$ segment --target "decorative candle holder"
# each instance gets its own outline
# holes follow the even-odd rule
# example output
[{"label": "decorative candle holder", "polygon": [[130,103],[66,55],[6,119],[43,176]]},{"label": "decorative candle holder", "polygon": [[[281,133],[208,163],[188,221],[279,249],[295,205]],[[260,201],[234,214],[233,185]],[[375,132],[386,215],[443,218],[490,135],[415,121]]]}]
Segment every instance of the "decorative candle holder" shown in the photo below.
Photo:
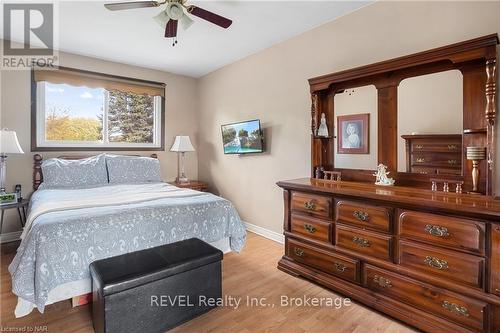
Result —
[{"label": "decorative candle holder", "polygon": [[483,147],[466,147],[466,156],[467,160],[471,160],[473,168],[472,171],[473,190],[469,193],[474,194],[479,194],[478,188],[479,178],[479,162],[486,159],[486,149]]}]

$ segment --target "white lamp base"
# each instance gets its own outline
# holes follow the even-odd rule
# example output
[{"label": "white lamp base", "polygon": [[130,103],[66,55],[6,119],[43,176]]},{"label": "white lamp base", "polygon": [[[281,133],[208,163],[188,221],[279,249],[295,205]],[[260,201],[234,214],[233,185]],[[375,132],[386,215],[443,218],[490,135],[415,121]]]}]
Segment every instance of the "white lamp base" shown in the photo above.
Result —
[{"label": "white lamp base", "polygon": [[181,178],[183,177],[176,177],[176,180],[174,180],[178,183],[189,183],[190,181],[187,177]]},{"label": "white lamp base", "polygon": [[185,170],[185,159],[184,161],[185,156],[185,152],[180,152],[180,155],[178,152],[178,175],[176,178],[176,182],[179,183],[189,183],[189,179],[186,177]]},{"label": "white lamp base", "polygon": [[7,156],[5,155],[0,155],[0,194],[4,194],[6,193],[5,189],[6,173],[6,160]]}]

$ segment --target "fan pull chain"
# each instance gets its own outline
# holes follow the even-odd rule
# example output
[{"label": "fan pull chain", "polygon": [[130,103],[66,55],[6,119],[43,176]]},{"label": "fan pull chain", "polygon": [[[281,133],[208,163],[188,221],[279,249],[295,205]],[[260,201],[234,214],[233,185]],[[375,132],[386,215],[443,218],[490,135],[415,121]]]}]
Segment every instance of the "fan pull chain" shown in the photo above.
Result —
[{"label": "fan pull chain", "polygon": [[173,40],[172,45],[173,47],[178,43],[177,38],[178,37],[174,37]]}]

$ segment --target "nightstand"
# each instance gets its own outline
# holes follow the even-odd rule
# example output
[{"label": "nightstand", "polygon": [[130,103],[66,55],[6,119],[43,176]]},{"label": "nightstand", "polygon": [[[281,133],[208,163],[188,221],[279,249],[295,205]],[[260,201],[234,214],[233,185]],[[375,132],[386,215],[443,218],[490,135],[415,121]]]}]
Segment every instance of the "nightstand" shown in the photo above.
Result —
[{"label": "nightstand", "polygon": [[183,188],[187,188],[199,191],[206,192],[208,191],[208,184],[204,182],[193,180],[192,180],[186,183],[169,182],[169,184],[173,185],[177,187]]},{"label": "nightstand", "polygon": [[27,207],[30,201],[26,199],[22,199],[21,201],[3,205],[0,206],[0,233],[1,233],[3,225],[4,218],[4,214],[5,210],[10,209],[17,209],[22,227],[24,227],[26,222],[26,213]]}]

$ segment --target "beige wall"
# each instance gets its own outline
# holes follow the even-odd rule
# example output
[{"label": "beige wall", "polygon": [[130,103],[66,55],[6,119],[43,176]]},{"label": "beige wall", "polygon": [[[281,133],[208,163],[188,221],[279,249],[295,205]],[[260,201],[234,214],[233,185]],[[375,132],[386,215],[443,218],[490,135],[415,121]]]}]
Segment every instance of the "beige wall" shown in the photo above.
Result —
[{"label": "beige wall", "polygon": [[369,154],[338,154],[338,142],[339,134],[342,129],[338,127],[338,123],[335,119],[335,131],[337,138],[334,145],[334,152],[335,166],[338,168],[361,169],[376,169],[377,165],[377,146],[378,142],[377,133],[377,90],[374,85],[371,85],[347,90],[343,93],[334,95],[335,114],[338,116],[369,113]]},{"label": "beige wall", "polygon": [[[278,232],[282,231],[283,206],[281,190],[275,185],[276,181],[308,176],[310,165],[310,102],[308,78],[417,52],[488,34],[500,32],[500,2],[378,2],[223,68],[202,78],[199,83],[199,121],[200,125],[199,160],[199,172],[201,179],[209,181],[214,189],[235,204],[242,218],[246,221]],[[252,118],[261,118],[267,141],[267,153],[262,155],[242,156],[223,156],[220,124]]]},{"label": "beige wall", "polygon": [[398,171],[406,172],[406,155],[405,140],[401,138],[401,135],[419,134],[461,134],[463,129],[463,74],[458,70],[452,70],[443,72],[409,78],[402,81],[398,88],[398,121],[397,125],[398,133]]},{"label": "beige wall", "polygon": [[[176,153],[168,152],[175,136],[180,134],[189,135],[193,141],[193,145],[197,148],[198,129],[197,114],[197,84],[196,79],[153,70],[64,53],[60,53],[60,65],[64,66],[117,75],[161,82],[166,83],[166,103],[165,110],[166,114],[165,139],[166,152],[132,152],[146,156],[152,153],[158,153],[164,180],[173,180],[177,172],[177,162]],[[25,155],[13,155],[8,158],[7,169],[7,188],[11,189],[17,183],[22,184],[24,196],[32,190],[32,157],[34,153],[30,152],[30,71],[1,71],[1,89],[0,128],[6,127],[16,131],[21,145]],[[189,177],[196,179],[198,175],[198,168],[197,153],[186,153],[186,171]],[[4,233],[15,231],[20,229],[19,221],[14,211],[9,210],[3,229]],[[55,153],[40,153],[45,157],[63,155],[62,151]],[[75,154],[95,154],[91,152],[87,153],[72,153]],[[71,153],[63,153],[67,155]]]}]

